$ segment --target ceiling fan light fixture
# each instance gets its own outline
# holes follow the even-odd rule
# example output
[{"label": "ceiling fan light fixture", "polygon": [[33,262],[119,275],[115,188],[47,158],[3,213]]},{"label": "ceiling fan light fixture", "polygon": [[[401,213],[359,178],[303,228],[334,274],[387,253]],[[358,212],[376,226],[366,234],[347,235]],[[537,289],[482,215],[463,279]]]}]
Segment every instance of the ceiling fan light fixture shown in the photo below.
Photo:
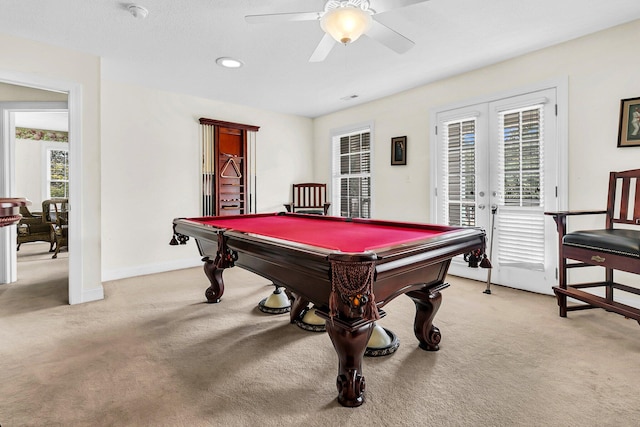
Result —
[{"label": "ceiling fan light fixture", "polygon": [[355,41],[371,27],[372,21],[372,17],[370,13],[360,8],[347,5],[338,7],[327,11],[322,17],[320,21],[321,27],[325,32],[329,34],[337,41],[344,44],[351,43]]},{"label": "ceiling fan light fixture", "polygon": [[128,5],[128,9],[130,13],[134,18],[139,19],[145,19],[147,16],[149,12],[146,8],[140,5],[134,4]]}]

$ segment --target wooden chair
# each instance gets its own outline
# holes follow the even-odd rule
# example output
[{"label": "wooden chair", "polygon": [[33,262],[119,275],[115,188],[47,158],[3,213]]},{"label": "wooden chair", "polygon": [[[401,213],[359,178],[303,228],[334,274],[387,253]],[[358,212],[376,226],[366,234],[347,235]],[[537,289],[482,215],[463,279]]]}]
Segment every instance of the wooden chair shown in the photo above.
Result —
[{"label": "wooden chair", "polygon": [[293,185],[292,193],[293,201],[284,205],[288,212],[299,213],[323,215],[327,215],[331,203],[326,201],[327,192],[326,191],[326,184],[314,183],[302,183]]},{"label": "wooden chair", "polygon": [[[607,208],[603,211],[577,211],[545,212],[553,217],[557,225],[559,240],[559,286],[553,288],[557,298],[560,317],[566,317],[568,311],[596,308],[602,308],[640,322],[640,309],[619,302],[614,299],[614,288],[631,294],[640,295],[640,289],[619,283],[614,280],[614,270],[640,274],[640,169],[626,171],[610,173]],[[567,218],[572,215],[606,214],[604,229],[578,231],[567,233]],[[568,284],[567,270],[571,268],[591,267],[598,266],[604,267],[605,279],[601,282]],[[604,288],[604,297],[592,294],[583,290],[590,288]],[[568,296],[584,303],[569,306],[567,302]],[[567,260],[573,260],[578,262],[567,263]]]},{"label": "wooden chair", "polygon": [[61,248],[68,247],[68,199],[53,199],[51,204],[54,212],[51,212],[50,217],[55,222],[51,224],[51,230],[55,244],[55,252],[51,259],[56,259]]},{"label": "wooden chair", "polygon": [[[326,184],[314,183],[301,183],[299,184],[293,184],[292,195],[292,202],[284,204],[287,212],[298,213],[322,215],[327,215],[331,203],[326,202]],[[278,314],[288,312],[292,309],[288,291],[284,291],[275,284],[275,291],[268,297],[260,301],[258,308],[265,313],[274,314]],[[300,307],[302,310],[298,314],[297,318],[291,321],[306,330],[319,331],[324,331],[324,320],[315,315],[315,310],[311,307]]]}]

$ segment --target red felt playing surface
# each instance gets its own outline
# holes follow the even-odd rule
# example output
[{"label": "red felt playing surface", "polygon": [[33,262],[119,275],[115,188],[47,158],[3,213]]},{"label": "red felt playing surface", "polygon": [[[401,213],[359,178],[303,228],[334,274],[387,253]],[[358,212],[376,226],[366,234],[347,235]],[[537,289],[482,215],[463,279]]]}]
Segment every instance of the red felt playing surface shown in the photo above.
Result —
[{"label": "red felt playing surface", "polygon": [[432,229],[425,227],[414,227],[398,225],[385,225],[325,220],[321,219],[271,215],[265,216],[255,216],[220,218],[191,218],[191,220],[216,227],[265,236],[333,250],[357,253],[384,247],[403,244],[431,237],[444,232],[438,228]]}]

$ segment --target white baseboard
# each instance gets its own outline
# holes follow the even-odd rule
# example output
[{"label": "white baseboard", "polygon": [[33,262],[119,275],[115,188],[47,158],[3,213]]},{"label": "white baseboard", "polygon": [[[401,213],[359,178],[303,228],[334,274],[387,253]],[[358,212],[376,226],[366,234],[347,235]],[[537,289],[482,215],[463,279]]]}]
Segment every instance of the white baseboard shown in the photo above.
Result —
[{"label": "white baseboard", "polygon": [[104,299],[104,291],[102,286],[100,286],[100,287],[88,290],[83,290],[82,293],[82,303],[101,300]]},{"label": "white baseboard", "polygon": [[102,272],[102,282],[122,279],[126,278],[159,273],[176,270],[196,267],[204,265],[200,258],[191,258],[156,264],[148,264],[129,268],[109,270]]}]

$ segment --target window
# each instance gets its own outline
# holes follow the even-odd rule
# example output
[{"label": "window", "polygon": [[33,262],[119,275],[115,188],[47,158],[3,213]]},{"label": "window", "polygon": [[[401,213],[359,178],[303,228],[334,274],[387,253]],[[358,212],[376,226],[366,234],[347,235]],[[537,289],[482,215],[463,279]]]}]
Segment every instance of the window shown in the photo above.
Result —
[{"label": "window", "polygon": [[445,168],[443,184],[445,197],[443,204],[445,223],[454,226],[476,226],[476,119],[468,119],[451,121],[444,124],[445,134],[443,138],[447,147],[443,152],[446,157],[443,163]]},{"label": "window", "polygon": [[361,218],[371,218],[371,135],[370,128],[366,129],[346,134],[334,136],[333,141],[333,167],[332,174],[333,180],[332,189],[334,213],[344,217]]},{"label": "window", "polygon": [[542,206],[541,192],[542,186],[542,166],[541,162],[542,154],[542,106],[502,112],[499,113],[499,149],[502,174],[500,181],[500,192],[503,196],[503,203],[507,206],[531,207]]},{"label": "window", "polygon": [[530,269],[544,270],[545,254],[545,219],[543,214],[544,202],[544,170],[543,166],[544,150],[544,138],[543,105],[535,105],[522,108],[498,112],[498,147],[499,177],[498,181],[499,191],[499,205],[503,206],[498,222],[501,232],[498,248],[498,259],[501,265],[527,265]]},{"label": "window", "polygon": [[69,188],[69,168],[68,149],[63,149],[47,148],[47,186],[46,190],[47,194],[47,198],[68,198]]}]

